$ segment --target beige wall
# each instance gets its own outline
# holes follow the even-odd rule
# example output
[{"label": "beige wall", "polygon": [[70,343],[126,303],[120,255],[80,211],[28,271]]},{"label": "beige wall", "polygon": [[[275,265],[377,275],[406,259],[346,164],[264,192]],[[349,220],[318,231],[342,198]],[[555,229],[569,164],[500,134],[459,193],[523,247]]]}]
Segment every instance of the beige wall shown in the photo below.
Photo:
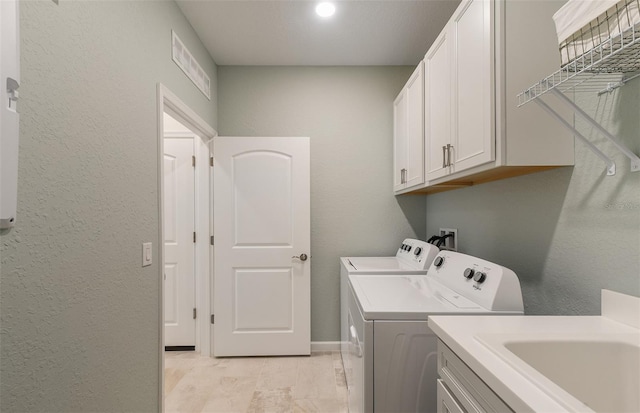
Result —
[{"label": "beige wall", "polygon": [[158,411],[159,393],[159,264],[141,268],[141,242],[153,241],[156,255],[159,245],[158,206],[156,84],[161,81],[212,126],[216,127],[215,81],[212,92],[214,97],[210,102],[171,60],[171,29],[175,30],[214,81],[217,68],[173,1],[60,1],[60,5],[47,1],[21,1],[22,79],[20,98],[21,125],[17,224],[13,230],[0,232],[1,270],[0,411],[14,412]]},{"label": "beige wall", "polygon": [[408,67],[222,67],[218,68],[219,96],[219,131],[220,135],[279,136],[311,136],[311,324],[313,341],[339,341],[339,256],[392,255],[404,237],[425,237],[424,196],[394,198],[392,188],[392,103],[414,68]]},{"label": "beige wall", "polygon": [[[459,247],[463,252],[480,256],[507,266],[517,273],[522,284],[525,310],[529,314],[600,314],[600,289],[605,288],[640,297],[640,172],[630,172],[629,160],[581,121],[576,126],[616,161],[618,168],[616,176],[606,176],[604,163],[580,142],[575,141],[576,155],[575,166],[428,196],[427,201],[427,234],[432,234],[441,227],[459,229]],[[640,78],[614,93],[597,97],[596,93],[578,93],[577,99],[581,107],[629,146],[636,154],[640,153],[640,115]],[[540,122],[553,122],[552,118],[540,110]]]}]

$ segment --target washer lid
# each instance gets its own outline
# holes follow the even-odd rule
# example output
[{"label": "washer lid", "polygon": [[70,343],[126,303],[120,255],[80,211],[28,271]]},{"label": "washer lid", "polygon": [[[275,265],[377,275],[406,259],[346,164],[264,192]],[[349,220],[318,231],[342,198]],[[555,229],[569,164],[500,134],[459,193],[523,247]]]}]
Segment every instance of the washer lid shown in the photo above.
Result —
[{"label": "washer lid", "polygon": [[350,272],[364,272],[368,273],[377,272],[393,273],[416,272],[426,274],[427,269],[421,270],[417,269],[403,262],[396,257],[345,257],[346,265]]},{"label": "washer lid", "polygon": [[356,296],[365,320],[426,320],[428,315],[439,314],[454,314],[465,313],[474,314],[491,312],[478,305],[435,281],[419,275],[373,275],[351,274],[349,279]]}]

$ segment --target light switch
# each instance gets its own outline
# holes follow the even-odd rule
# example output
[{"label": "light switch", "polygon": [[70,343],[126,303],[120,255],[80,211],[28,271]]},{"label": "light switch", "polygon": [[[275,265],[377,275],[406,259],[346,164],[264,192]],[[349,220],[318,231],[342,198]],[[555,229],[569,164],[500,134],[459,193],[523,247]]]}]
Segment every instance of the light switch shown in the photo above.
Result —
[{"label": "light switch", "polygon": [[148,243],[143,243],[142,246],[143,253],[142,254],[142,266],[148,266],[152,264],[152,243],[150,242]]}]

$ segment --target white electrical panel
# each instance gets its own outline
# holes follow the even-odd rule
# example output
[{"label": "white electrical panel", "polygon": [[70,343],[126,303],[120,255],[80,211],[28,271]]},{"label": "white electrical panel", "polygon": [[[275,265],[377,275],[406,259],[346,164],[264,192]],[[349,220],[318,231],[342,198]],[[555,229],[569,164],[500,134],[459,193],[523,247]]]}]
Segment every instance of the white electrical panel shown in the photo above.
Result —
[{"label": "white electrical panel", "polygon": [[19,136],[18,89],[20,84],[19,65],[20,58],[19,49],[19,17],[18,0],[0,0],[0,229],[5,229],[13,226],[16,218],[17,200],[18,166],[18,156]]}]

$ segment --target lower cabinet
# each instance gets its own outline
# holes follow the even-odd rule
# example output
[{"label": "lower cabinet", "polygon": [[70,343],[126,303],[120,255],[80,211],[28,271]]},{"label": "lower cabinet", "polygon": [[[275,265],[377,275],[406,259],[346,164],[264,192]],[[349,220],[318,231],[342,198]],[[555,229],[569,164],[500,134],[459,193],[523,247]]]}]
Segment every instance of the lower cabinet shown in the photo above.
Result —
[{"label": "lower cabinet", "polygon": [[443,342],[438,339],[438,370],[439,378],[437,382],[437,413],[508,413],[514,411],[487,385],[453,352]]}]

